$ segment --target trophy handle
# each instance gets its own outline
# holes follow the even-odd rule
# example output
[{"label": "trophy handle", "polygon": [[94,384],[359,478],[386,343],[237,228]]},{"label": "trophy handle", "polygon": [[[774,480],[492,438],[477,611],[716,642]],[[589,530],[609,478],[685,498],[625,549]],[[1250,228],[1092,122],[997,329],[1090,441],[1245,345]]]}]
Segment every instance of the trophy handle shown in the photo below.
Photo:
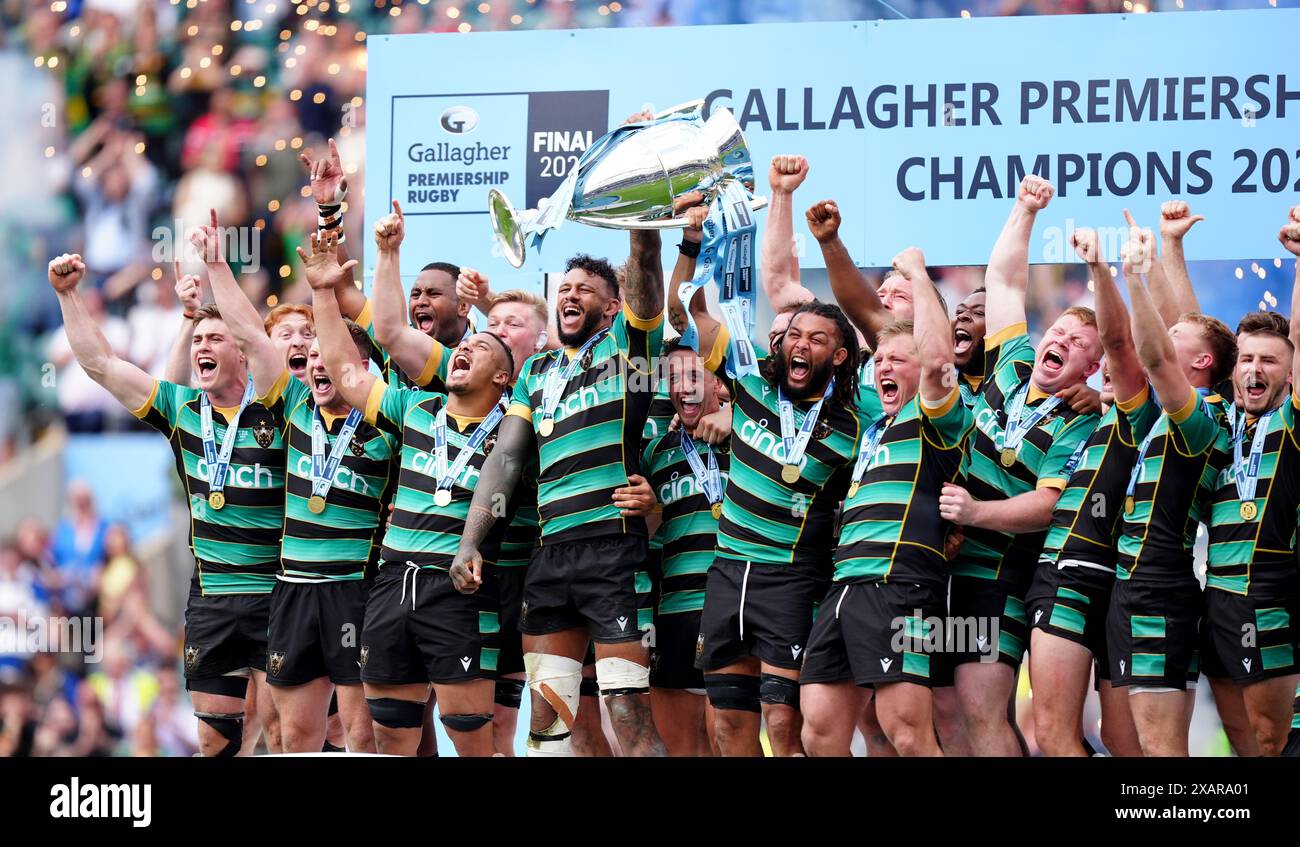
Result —
[{"label": "trophy handle", "polygon": [[[667,217],[651,220],[631,220],[623,219],[616,222],[605,222],[598,219],[587,219],[582,222],[586,225],[606,229],[629,230],[633,229],[648,230],[665,230],[677,228],[685,228],[686,222],[685,217]],[[758,211],[768,206],[768,197],[754,197],[750,199],[750,211]]]},{"label": "trophy handle", "polygon": [[514,268],[522,268],[526,255],[525,244],[517,213],[505,194],[494,187],[489,192],[489,212],[494,234],[506,258]]},{"label": "trophy handle", "polygon": [[654,118],[656,121],[668,118],[681,117],[702,116],[705,101],[702,99],[695,99],[666,109],[655,114]]}]

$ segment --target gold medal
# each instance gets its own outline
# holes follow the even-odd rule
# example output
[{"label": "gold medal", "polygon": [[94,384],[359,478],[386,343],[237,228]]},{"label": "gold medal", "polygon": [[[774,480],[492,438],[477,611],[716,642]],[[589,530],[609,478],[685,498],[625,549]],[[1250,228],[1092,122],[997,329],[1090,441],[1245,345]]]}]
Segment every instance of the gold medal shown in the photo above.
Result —
[{"label": "gold medal", "polygon": [[722,513],[722,502],[712,503],[710,509],[712,516],[715,520],[720,518]]},{"label": "gold medal", "polygon": [[1017,457],[1016,449],[1011,448],[1003,448],[1000,453],[1000,463],[1005,467],[1010,468],[1015,464]]},{"label": "gold medal", "polygon": [[860,486],[858,482],[854,480],[849,487],[847,497],[850,498],[854,497],[857,493]]},{"label": "gold medal", "polygon": [[1131,515],[1135,509],[1135,501],[1134,497],[1130,495],[1131,496],[1126,496],[1124,503],[1124,511],[1126,515]]},{"label": "gold medal", "polygon": [[326,501],[324,497],[319,495],[313,495],[309,498],[308,505],[309,511],[314,514],[319,514],[323,512],[326,505]]},{"label": "gold medal", "polygon": [[216,510],[220,510],[224,507],[226,500],[223,492],[219,491],[212,491],[208,496],[208,503],[210,507]]},{"label": "gold medal", "polygon": [[450,490],[446,489],[440,489],[435,493],[434,500],[435,504],[440,507],[445,507],[451,503],[452,497]]},{"label": "gold medal", "polygon": [[785,464],[782,469],[782,478],[784,482],[791,484],[797,481],[800,477],[800,470],[797,465]]},{"label": "gold medal", "polygon": [[552,418],[544,417],[539,424],[538,429],[541,436],[548,437],[554,432],[554,422]]},{"label": "gold medal", "polygon": [[1246,501],[1241,503],[1239,510],[1241,518],[1246,521],[1253,521],[1257,515],[1258,510],[1254,501]]}]

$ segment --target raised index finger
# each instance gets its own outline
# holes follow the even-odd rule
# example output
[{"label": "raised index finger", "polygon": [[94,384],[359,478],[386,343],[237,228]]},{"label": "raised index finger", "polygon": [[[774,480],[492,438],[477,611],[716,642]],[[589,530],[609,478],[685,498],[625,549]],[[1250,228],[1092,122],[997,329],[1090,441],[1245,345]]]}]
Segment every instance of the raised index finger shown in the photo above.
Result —
[{"label": "raised index finger", "polygon": [[394,212],[400,220],[404,217],[399,202],[396,198],[392,200],[392,205]]}]

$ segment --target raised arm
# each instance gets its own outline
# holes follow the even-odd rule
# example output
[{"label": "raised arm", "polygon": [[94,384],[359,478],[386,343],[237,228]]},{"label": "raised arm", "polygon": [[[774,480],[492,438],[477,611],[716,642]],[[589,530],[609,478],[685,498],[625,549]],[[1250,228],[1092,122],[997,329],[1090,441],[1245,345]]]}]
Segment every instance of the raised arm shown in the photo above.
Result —
[{"label": "raised arm", "polygon": [[[689,308],[691,316],[695,320],[701,354],[707,358],[717,339],[721,323],[708,312],[706,292],[703,286],[695,292],[688,307],[681,303],[678,287],[681,283],[693,277],[696,271],[696,258],[679,253],[667,291],[669,324],[681,334],[687,327],[686,309]],[[683,231],[683,241],[698,244],[702,243],[704,222],[708,215],[708,207],[694,206],[686,211],[685,216],[689,224]]]},{"label": "raised arm", "polygon": [[805,180],[810,168],[805,157],[792,155],[773,156],[768,175],[771,194],[761,248],[762,285],[764,292],[775,311],[779,313],[814,299],[812,292],[801,284],[798,258],[795,248],[793,228],[793,193]]},{"label": "raised arm", "polygon": [[1028,175],[1022,180],[1016,202],[993,248],[986,274],[986,318],[987,336],[992,337],[1008,327],[1026,322],[1025,304],[1029,273],[1028,248],[1037,213],[1046,207],[1054,195],[1054,188],[1048,181],[1035,175]]},{"label": "raised arm", "polygon": [[841,217],[836,202],[825,200],[811,206],[806,213],[807,224],[822,251],[832,292],[837,302],[857,328],[862,332],[869,346],[874,349],[878,332],[893,318],[879,298],[875,288],[858,269],[838,234],[841,223]]},{"label": "raised arm", "polygon": [[623,299],[635,316],[644,319],[651,319],[660,315],[664,307],[664,285],[661,252],[661,238],[658,230],[630,230],[630,255],[626,266]]},{"label": "raised arm", "polygon": [[511,412],[500,424],[496,446],[484,462],[477,481],[459,548],[451,567],[451,578],[456,588],[463,592],[473,592],[481,582],[482,559],[478,550],[498,518],[505,517],[511,494],[519,483],[524,468],[536,449],[531,420]]},{"label": "raised arm", "polygon": [[[1132,332],[1139,361],[1148,376],[1161,406],[1172,410],[1181,409],[1186,404],[1192,388],[1178,359],[1166,326],[1150,294],[1142,282],[1140,274],[1149,268],[1153,260],[1154,236],[1151,231],[1133,228],[1124,251],[1122,268],[1130,295]],[[1116,374],[1112,367],[1112,380]]]},{"label": "raised arm", "polygon": [[399,202],[394,200],[392,206],[394,211],[377,222],[375,228],[375,238],[378,249],[372,299],[374,338],[405,373],[412,376],[421,375],[432,358],[443,353],[442,346],[438,341],[410,325],[407,318],[406,297],[400,277],[400,246],[404,238],[404,219]]},{"label": "raised arm", "polygon": [[1094,283],[1096,311],[1099,334],[1108,363],[1116,398],[1125,402],[1137,396],[1147,384],[1134,344],[1128,310],[1115,282],[1108,263],[1102,253],[1097,233],[1090,229],[1078,229],[1072,234],[1072,244],[1080,258],[1088,264]]},{"label": "raised arm", "polygon": [[954,365],[953,334],[947,314],[927,273],[923,252],[917,248],[907,248],[893,259],[893,267],[912,283],[914,306],[914,338],[921,367],[920,395],[924,404],[930,407],[939,406],[948,400],[957,386],[957,376]]},{"label": "raised arm", "polygon": [[315,330],[326,371],[346,402],[354,408],[365,410],[376,378],[360,358],[340,310],[336,292],[338,275],[351,275],[357,261],[351,259],[344,265],[338,265],[336,247],[332,234],[328,233],[322,236],[314,232],[309,237],[310,254],[298,246],[297,252],[304,265],[308,282],[312,289]]},{"label": "raised arm", "polygon": [[284,358],[267,335],[262,318],[239,286],[229,266],[222,256],[216,210],[212,208],[210,225],[196,228],[191,234],[191,241],[202,257],[207,270],[215,301],[240,350],[244,353],[257,395],[264,396],[270,392],[286,369]]},{"label": "raised arm", "polygon": [[[1205,219],[1200,215],[1192,215],[1186,201],[1175,200],[1162,203],[1160,226],[1161,248],[1161,264],[1166,285],[1164,294],[1168,301],[1162,305],[1158,299],[1157,304],[1168,326],[1172,326],[1182,314],[1201,310],[1188,273],[1183,246],[1183,239],[1194,224]],[[1154,285],[1151,293],[1156,294]]]},{"label": "raised arm", "polygon": [[466,303],[486,315],[490,307],[494,294],[491,290],[488,277],[478,270],[467,267],[462,267],[456,281],[456,292],[459,300]]},{"label": "raised arm", "polygon": [[[310,150],[303,151],[299,158],[308,171],[312,196],[318,207],[318,225],[321,230],[342,233],[342,206],[347,196],[348,188],[337,147],[332,137],[328,142],[327,155],[314,160]],[[352,278],[339,277],[336,286],[336,296],[343,314],[353,320],[364,310],[366,302],[364,294]],[[339,265],[346,264],[350,257],[345,243],[340,241],[337,246]]]},{"label": "raised arm", "polygon": [[181,275],[179,262],[173,262],[173,268],[176,280],[175,291],[184,313],[181,320],[178,333],[172,344],[166,361],[163,380],[181,385],[189,385],[191,378],[191,368],[190,349],[194,327],[194,315],[202,305],[201,282],[198,276],[191,274]]},{"label": "raised arm", "polygon": [[[1300,350],[1300,206],[1291,207],[1289,223],[1279,232],[1279,239],[1287,250],[1297,257],[1291,304],[1289,336],[1294,347]],[[1292,389],[1295,396],[1300,398],[1300,355],[1293,355],[1292,374]]]},{"label": "raised arm", "polygon": [[50,261],[48,269],[49,281],[56,293],[63,317],[65,332],[73,354],[85,372],[97,383],[109,391],[120,404],[134,412],[149,402],[156,381],[147,372],[118,356],[79,297],[77,286],[85,273],[86,267],[80,254],[63,254]]}]

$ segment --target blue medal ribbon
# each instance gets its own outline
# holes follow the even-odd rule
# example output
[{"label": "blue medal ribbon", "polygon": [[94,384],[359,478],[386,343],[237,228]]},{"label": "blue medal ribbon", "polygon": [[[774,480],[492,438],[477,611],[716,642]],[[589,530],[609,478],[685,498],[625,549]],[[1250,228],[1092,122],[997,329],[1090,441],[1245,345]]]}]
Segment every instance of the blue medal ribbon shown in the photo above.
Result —
[{"label": "blue medal ribbon", "polygon": [[562,364],[564,360],[563,352],[559,353],[547,370],[544,378],[543,391],[543,420],[554,419],[556,409],[570,380],[582,366],[581,361],[591,349],[608,335],[609,330],[605,328],[593,335],[576,353],[567,363]]},{"label": "blue medal ribbon", "polygon": [[245,408],[253,401],[254,388],[251,378],[247,382],[241,402],[235,415],[229,422],[223,437],[219,454],[216,448],[211,398],[206,391],[201,394],[200,403],[201,435],[205,459],[209,467],[209,493],[215,493],[223,490],[238,431],[240,418]]},{"label": "blue medal ribbon", "polygon": [[327,429],[324,424],[321,412],[319,408],[313,411],[312,426],[312,438],[311,495],[327,498],[333,483],[334,477],[345,453],[351,443],[362,418],[362,411],[354,408],[350,410],[340,431],[336,437],[327,457],[325,451]]},{"label": "blue medal ribbon", "polygon": [[1059,397],[1053,396],[1043,400],[1026,419],[1021,420],[1031,383],[1027,379],[1018,389],[1007,408],[1007,420],[1005,426],[995,439],[995,447],[1000,452],[1004,450],[1017,450],[1024,437],[1054,409],[1061,401]]},{"label": "blue medal ribbon", "polygon": [[490,413],[478,426],[458,453],[449,469],[447,465],[447,407],[444,402],[435,419],[435,459],[437,479],[437,489],[449,491],[468,463],[472,456],[495,429],[506,413],[505,408],[499,404],[493,407]]},{"label": "blue medal ribbon", "polygon": [[705,496],[711,506],[722,501],[723,495],[721,476],[715,453],[705,444],[704,449],[708,458],[707,470],[699,455],[698,448],[690,435],[683,430],[681,434],[681,443],[683,452],[692,470],[698,486]]},{"label": "blue medal ribbon", "polygon": [[805,415],[803,422],[795,435],[794,411],[793,404],[786,398],[782,387],[778,384],[778,407],[782,439],[785,455],[784,465],[799,467],[826,398],[832,394],[835,386],[835,379],[832,374],[822,396]]}]

